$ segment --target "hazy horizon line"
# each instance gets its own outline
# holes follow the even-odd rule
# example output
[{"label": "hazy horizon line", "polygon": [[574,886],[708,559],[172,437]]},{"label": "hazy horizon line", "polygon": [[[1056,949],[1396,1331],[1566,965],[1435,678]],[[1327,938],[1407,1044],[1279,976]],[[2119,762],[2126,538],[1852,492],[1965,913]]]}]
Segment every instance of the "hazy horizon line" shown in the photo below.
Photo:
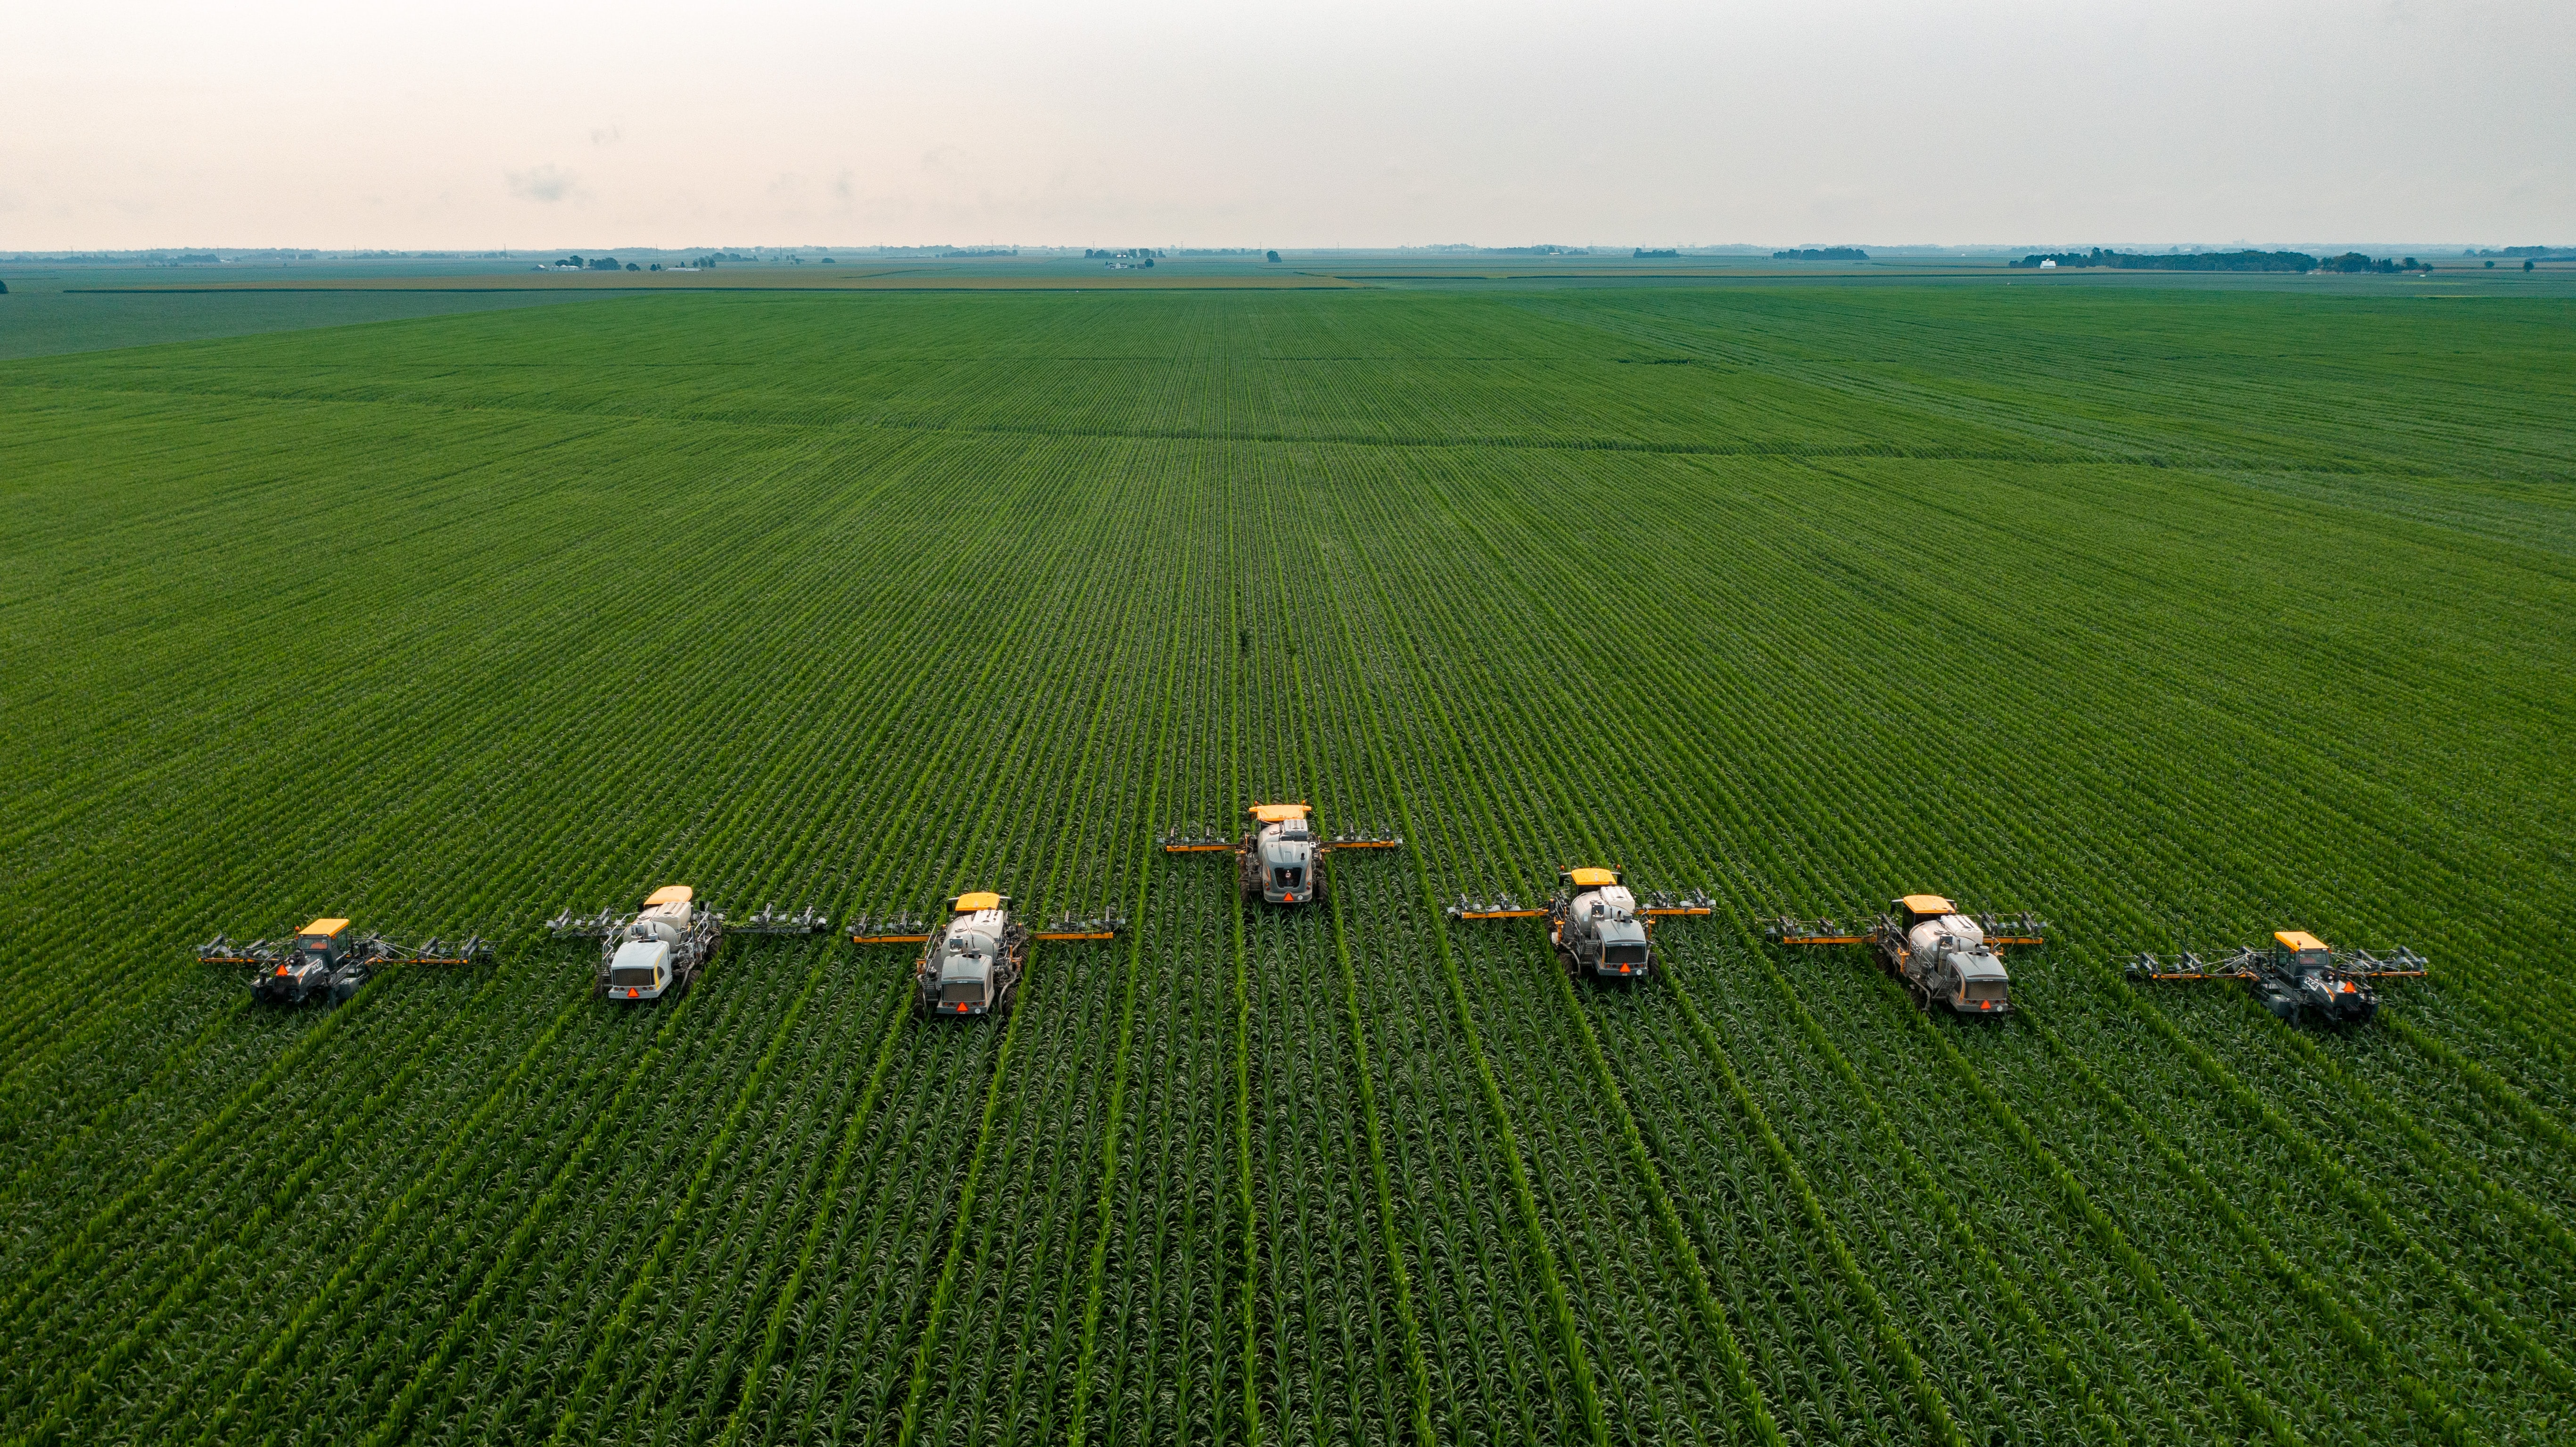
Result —
[{"label": "hazy horizon line", "polygon": [[2221,241],[2065,240],[1994,242],[1877,242],[1851,239],[1784,242],[1705,242],[1629,241],[1485,243],[1437,242],[1340,245],[1189,245],[1177,243],[1030,242],[1001,240],[839,243],[826,242],[593,243],[477,249],[453,247],[386,248],[272,243],[233,245],[197,242],[113,248],[20,246],[0,250],[0,260],[105,259],[159,256],[176,253],[400,259],[484,260],[615,252],[666,254],[755,251],[781,253],[991,251],[1054,253],[1140,249],[1168,255],[1354,254],[1515,252],[1538,255],[1551,246],[1570,254],[1657,250],[1713,255],[1765,256],[1775,251],[1848,248],[1891,254],[2017,254],[2034,251],[2112,250],[2185,253],[2247,250],[2398,249],[2468,252],[2535,246],[2548,250],[2576,250],[2576,244],[2484,240],[2238,240]]}]

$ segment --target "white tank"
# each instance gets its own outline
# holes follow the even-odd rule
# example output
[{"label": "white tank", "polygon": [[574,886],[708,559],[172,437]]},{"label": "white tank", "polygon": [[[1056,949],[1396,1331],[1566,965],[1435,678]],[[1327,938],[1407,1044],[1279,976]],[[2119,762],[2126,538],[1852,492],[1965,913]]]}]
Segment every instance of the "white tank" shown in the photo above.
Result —
[{"label": "white tank", "polygon": [[999,909],[976,911],[954,919],[948,925],[937,968],[943,979],[986,979],[1001,956],[1003,933],[1007,924],[1007,913]]},{"label": "white tank", "polygon": [[1924,920],[1907,931],[1906,973],[1925,993],[1955,1009],[1966,1011],[1999,1011],[2009,1009],[2009,978],[2000,960],[1985,942],[1981,927],[1969,917],[1953,913]]},{"label": "white tank", "polygon": [[1315,841],[1305,819],[1297,819],[1263,827],[1259,832],[1257,843],[1259,855],[1266,866],[1290,866],[1305,867],[1310,865]]},{"label": "white tank", "polygon": [[1950,936],[1963,946],[1973,948],[1985,944],[1982,930],[1975,921],[1963,915],[1953,913],[1922,921],[1911,928],[1906,936],[1910,951],[1928,954],[1936,949],[1942,936]]},{"label": "white tank", "polygon": [[1644,921],[1637,916],[1633,891],[1614,883],[1580,890],[1569,895],[1557,942],[1569,954],[1576,968],[1623,975],[1644,973],[1649,964],[1649,940]]},{"label": "white tank", "polygon": [[1632,891],[1621,885],[1611,885],[1580,891],[1570,897],[1568,912],[1569,935],[1588,938],[1598,933],[1601,925],[1634,918],[1635,902]]},{"label": "white tank", "polygon": [[1569,911],[1571,917],[1578,920],[1588,919],[1594,912],[1594,905],[1600,905],[1605,918],[1634,913],[1635,903],[1633,892],[1623,885],[1607,885],[1575,892],[1570,898]]}]

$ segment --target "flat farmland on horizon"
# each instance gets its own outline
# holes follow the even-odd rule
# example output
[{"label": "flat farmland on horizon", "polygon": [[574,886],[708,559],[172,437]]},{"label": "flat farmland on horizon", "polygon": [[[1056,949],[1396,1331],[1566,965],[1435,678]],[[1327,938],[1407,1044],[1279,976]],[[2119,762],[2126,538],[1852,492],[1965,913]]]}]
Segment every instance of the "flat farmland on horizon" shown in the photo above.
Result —
[{"label": "flat farmland on horizon", "polygon": [[[2576,299],[2147,286],[1656,284],[1588,288],[650,294],[0,362],[0,1059],[0,1435],[13,1442],[1222,1443],[2561,1443],[2576,1435],[2576,975]],[[597,995],[594,948],[544,928],[679,883],[738,921],[767,905],[881,919],[995,889],[1025,916],[1121,917],[1116,940],[1038,943],[1006,1016],[921,1019],[910,947],[736,934],[688,991],[632,1005]],[[2012,1012],[1990,1020],[1925,1008],[1862,949],[1769,943],[1778,916],[1866,921],[1907,892],[2045,918],[2045,946],[2008,948]],[[2222,956],[2287,929],[2432,962],[2348,1028],[2278,1020],[2241,984],[2133,981],[2135,954]],[[491,938],[491,964],[383,969],[340,1006],[266,1007],[200,941],[281,936],[319,915],[393,935]],[[1459,898],[1543,900],[1580,864],[1713,908],[1656,924],[1657,970],[1626,986],[1568,977],[1538,920],[1454,918]],[[1332,853],[1320,905],[1247,903],[1225,856],[1164,853],[1164,835],[1230,836],[1259,800],[1311,800],[1322,832],[1401,836],[1402,848]]]}]

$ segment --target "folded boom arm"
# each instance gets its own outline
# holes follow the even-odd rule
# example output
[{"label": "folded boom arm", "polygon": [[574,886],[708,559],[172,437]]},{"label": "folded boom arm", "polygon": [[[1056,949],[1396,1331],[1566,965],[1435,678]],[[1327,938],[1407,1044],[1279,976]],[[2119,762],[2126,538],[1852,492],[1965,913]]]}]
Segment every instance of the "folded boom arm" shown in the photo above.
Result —
[{"label": "folded boom arm", "polygon": [[931,938],[927,921],[906,912],[900,912],[880,919],[862,915],[851,922],[851,939],[854,944],[871,945],[927,943]]},{"label": "folded boom arm", "polygon": [[[1533,918],[1550,914],[1550,905],[1526,905],[1506,890],[1487,901],[1462,894],[1445,911],[1449,918],[1464,920]],[[1634,911],[1637,915],[1657,918],[1713,915],[1714,903],[1704,888],[1679,897],[1663,892],[1652,893]]]},{"label": "folded boom arm", "polygon": [[[2214,963],[2188,950],[2167,959],[2151,953],[2141,953],[2133,957],[2124,971],[2129,979],[2152,981],[2255,980],[2274,967],[2273,951],[2244,946]],[[2333,952],[2331,968],[2335,974],[2352,977],[2391,978],[2423,978],[2428,972],[2428,961],[2410,948],[2400,946],[2386,956],[2363,950]]]},{"label": "folded boom arm", "polygon": [[[352,940],[338,958],[342,965],[356,964],[371,968],[396,965],[469,965],[490,962],[494,953],[490,942],[475,934],[455,943],[432,937],[415,945],[400,942],[375,934],[363,934]],[[201,964],[283,966],[297,955],[292,936],[279,940],[260,939],[242,945],[221,934],[195,948]]]},{"label": "folded boom arm", "polygon": [[232,941],[220,932],[214,939],[195,947],[200,963],[227,965],[264,965],[276,963],[291,951],[288,945],[263,938],[245,944]]},{"label": "folded boom arm", "polygon": [[1850,933],[1829,916],[1811,921],[1789,916],[1775,918],[1764,930],[1766,939],[1776,944],[1806,946],[1837,946],[1869,943],[1876,937],[1874,933]]},{"label": "folded boom arm", "polygon": [[450,942],[432,937],[416,945],[407,945],[371,934],[363,941],[357,956],[371,967],[391,965],[467,965],[490,962],[492,955],[491,944],[477,935],[469,935],[464,941]]},{"label": "folded boom arm", "polygon": [[1049,920],[1046,926],[1031,935],[1037,941],[1103,941],[1115,939],[1128,928],[1128,921],[1119,917],[1078,918],[1069,913],[1063,916]]},{"label": "folded boom arm", "polygon": [[727,921],[725,926],[728,932],[783,935],[810,935],[824,933],[830,929],[830,922],[820,909],[809,906],[792,915],[779,911],[772,905],[765,905],[762,910],[740,922]]}]

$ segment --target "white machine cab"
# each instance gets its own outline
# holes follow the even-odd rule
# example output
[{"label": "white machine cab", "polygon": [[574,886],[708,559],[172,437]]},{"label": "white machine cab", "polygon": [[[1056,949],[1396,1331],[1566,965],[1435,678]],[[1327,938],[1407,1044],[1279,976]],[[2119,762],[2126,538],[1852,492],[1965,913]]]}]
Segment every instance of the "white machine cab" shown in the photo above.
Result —
[{"label": "white machine cab", "polygon": [[693,919],[693,888],[683,885],[666,886],[649,895],[643,908],[627,925],[609,965],[607,983],[611,998],[634,1000],[658,999],[671,985],[675,949],[687,939]]},{"label": "white machine cab", "polygon": [[616,998],[637,999],[658,998],[669,982],[672,945],[668,940],[648,939],[628,939],[620,944],[610,964],[608,982],[611,991]]},{"label": "white machine cab", "polygon": [[953,915],[943,929],[923,970],[924,1006],[934,1013],[976,1015],[987,1013],[1005,1002],[1017,975],[1017,953],[1022,936],[1012,924],[1006,898],[990,891],[964,893],[953,900]]},{"label": "white machine cab", "polygon": [[2009,1009],[2009,977],[1999,957],[1986,941],[1982,927],[1940,896],[1910,895],[1898,901],[1906,917],[1907,972],[1922,988],[1958,1012],[1990,1013]]},{"label": "white machine cab", "polygon": [[945,1007],[984,1005],[994,966],[1001,953],[1001,934],[1006,917],[999,908],[986,908],[951,920],[945,932],[939,957],[940,1003]]},{"label": "white machine cab", "polygon": [[1318,895],[1317,858],[1320,841],[1312,830],[1309,807],[1302,804],[1286,805],[1256,805],[1250,811],[1259,823],[1254,842],[1255,863],[1264,900],[1276,904],[1312,902]]},{"label": "white machine cab", "polygon": [[1615,870],[1583,868],[1565,872],[1570,891],[1557,930],[1557,942],[1575,970],[1588,969],[1599,976],[1615,979],[1641,977],[1651,969],[1651,945],[1646,920],[1638,915],[1635,897]]}]

